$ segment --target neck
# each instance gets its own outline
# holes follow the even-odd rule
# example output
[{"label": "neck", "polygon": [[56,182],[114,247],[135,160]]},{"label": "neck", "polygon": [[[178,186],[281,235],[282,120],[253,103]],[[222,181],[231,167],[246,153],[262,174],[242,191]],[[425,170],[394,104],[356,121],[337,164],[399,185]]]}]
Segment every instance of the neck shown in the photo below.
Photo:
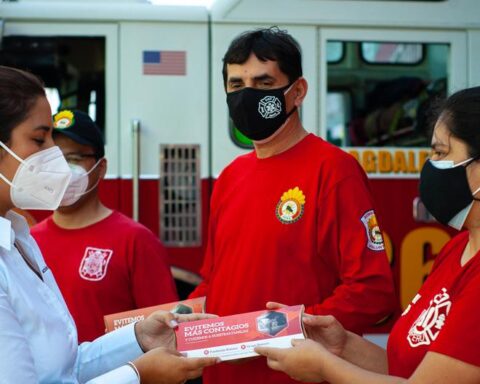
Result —
[{"label": "neck", "polygon": [[77,203],[70,207],[63,207],[53,212],[53,221],[60,227],[66,229],[77,229],[85,227],[101,221],[112,213],[112,210],[106,207],[101,203],[95,189],[90,196],[85,196],[85,200],[81,200]]},{"label": "neck", "polygon": [[279,129],[272,137],[262,141],[255,141],[254,146],[257,157],[261,159],[271,157],[287,150],[294,146],[307,136],[308,132],[303,127],[300,121],[298,112],[296,112],[289,117],[284,126]]},{"label": "neck", "polygon": [[10,187],[5,183],[1,180],[0,181],[0,216],[5,217],[6,213],[11,209],[15,207],[14,206],[9,196],[10,196]]},{"label": "neck", "polygon": [[477,254],[480,250],[480,228],[472,228],[470,229],[469,230],[469,240],[466,246],[461,259],[461,265],[463,266],[464,265]]}]

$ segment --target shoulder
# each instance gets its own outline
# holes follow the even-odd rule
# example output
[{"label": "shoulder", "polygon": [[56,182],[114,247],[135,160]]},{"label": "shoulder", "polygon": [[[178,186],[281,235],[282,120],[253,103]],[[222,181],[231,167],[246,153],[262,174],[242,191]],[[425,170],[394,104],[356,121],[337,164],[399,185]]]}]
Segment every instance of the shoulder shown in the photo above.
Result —
[{"label": "shoulder", "polygon": [[31,234],[34,235],[40,235],[47,231],[50,225],[50,223],[52,220],[51,216],[47,218],[32,226],[30,230]]},{"label": "shoulder", "polygon": [[239,170],[244,170],[245,168],[254,164],[256,159],[254,150],[250,152],[245,154],[237,157],[223,169],[219,176],[219,179],[228,177],[234,174]]},{"label": "shoulder", "polygon": [[304,147],[302,153],[306,156],[311,158],[313,162],[315,162],[322,167],[322,170],[334,172],[338,174],[346,176],[353,175],[364,175],[364,172],[357,160],[353,156],[342,149],[332,144],[317,136],[311,134],[307,137],[308,141]]},{"label": "shoulder", "polygon": [[141,237],[152,237],[156,238],[151,230],[142,224],[136,221],[120,212],[114,210],[110,216],[106,219],[104,224],[108,226],[112,233],[117,233],[118,236]]},{"label": "shoulder", "polygon": [[434,264],[432,268],[432,272],[442,264],[444,263],[452,257],[459,256],[460,253],[463,252],[465,246],[468,240],[468,231],[463,231],[456,235],[452,238],[445,244],[436,258]]}]

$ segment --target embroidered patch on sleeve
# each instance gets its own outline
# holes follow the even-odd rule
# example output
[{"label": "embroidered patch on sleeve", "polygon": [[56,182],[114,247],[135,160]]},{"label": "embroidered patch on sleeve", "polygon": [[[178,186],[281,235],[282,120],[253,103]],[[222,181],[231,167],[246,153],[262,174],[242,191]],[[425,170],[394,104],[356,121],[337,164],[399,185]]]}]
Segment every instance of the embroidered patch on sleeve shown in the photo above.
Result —
[{"label": "embroidered patch on sleeve", "polygon": [[108,249],[102,249],[90,247],[87,247],[79,268],[79,273],[82,278],[86,280],[93,281],[98,281],[102,280],[105,276],[107,272],[107,267],[113,253],[113,251]]},{"label": "embroidered patch on sleeve", "polygon": [[382,234],[377,221],[375,214],[373,210],[369,210],[360,218],[365,228],[367,236],[367,247],[372,250],[377,251],[384,250],[384,244]]}]

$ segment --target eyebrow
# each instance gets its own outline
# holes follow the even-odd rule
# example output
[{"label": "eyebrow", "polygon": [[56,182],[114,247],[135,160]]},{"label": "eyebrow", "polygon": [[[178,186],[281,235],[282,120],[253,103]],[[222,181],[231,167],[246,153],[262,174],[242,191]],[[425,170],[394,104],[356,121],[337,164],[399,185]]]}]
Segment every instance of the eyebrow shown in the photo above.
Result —
[{"label": "eyebrow", "polygon": [[439,147],[444,147],[448,148],[448,145],[445,144],[440,142],[436,142],[432,144],[431,147],[433,149],[435,149]]},{"label": "eyebrow", "polygon": [[[259,75],[252,78],[256,81],[272,80],[275,80],[275,78],[267,74],[263,74]],[[243,82],[243,79],[239,77],[232,77],[228,79],[229,84],[230,83]]]},{"label": "eyebrow", "polygon": [[39,126],[33,129],[35,130],[33,131],[42,130],[46,132],[49,132],[51,128],[50,126],[40,125],[42,126]]}]

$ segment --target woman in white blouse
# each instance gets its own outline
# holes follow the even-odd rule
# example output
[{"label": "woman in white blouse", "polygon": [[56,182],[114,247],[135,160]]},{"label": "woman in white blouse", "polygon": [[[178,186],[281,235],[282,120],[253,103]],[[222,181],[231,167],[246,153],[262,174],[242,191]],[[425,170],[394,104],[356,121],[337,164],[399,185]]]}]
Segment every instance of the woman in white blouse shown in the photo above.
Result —
[{"label": "woman in white blouse", "polygon": [[173,329],[177,322],[198,319],[201,315],[175,316],[168,313],[155,313],[147,319],[101,337],[95,341],[78,346],[76,328],[53,277],[45,263],[38,247],[30,235],[28,226],[24,218],[10,210],[15,207],[23,209],[56,209],[60,203],[70,179],[70,169],[58,147],[54,146],[51,134],[51,111],[41,82],[33,75],[16,69],[0,66],[0,384],[21,383],[117,383],[121,384],[176,383],[201,375],[203,367],[216,363],[214,358],[188,359],[181,356],[175,351],[175,339]]}]

